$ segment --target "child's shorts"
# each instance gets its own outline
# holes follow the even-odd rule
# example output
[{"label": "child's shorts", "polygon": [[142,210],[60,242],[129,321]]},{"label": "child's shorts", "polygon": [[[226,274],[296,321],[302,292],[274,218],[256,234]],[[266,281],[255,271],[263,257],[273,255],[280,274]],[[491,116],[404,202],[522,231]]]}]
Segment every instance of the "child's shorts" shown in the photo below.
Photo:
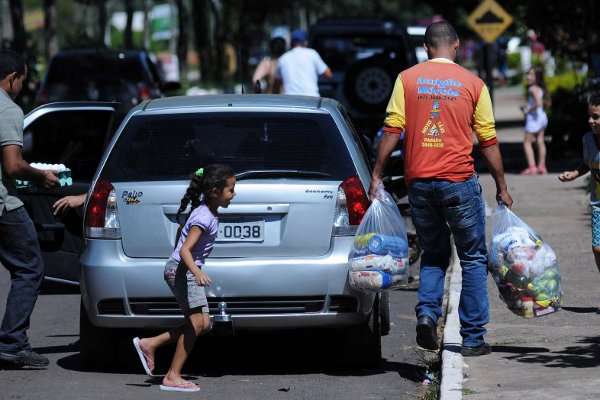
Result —
[{"label": "child's shorts", "polygon": [[592,247],[600,247],[600,206],[593,205],[591,206],[592,212]]},{"label": "child's shorts", "polygon": [[178,304],[186,316],[193,310],[201,310],[202,313],[209,314],[209,309],[206,295],[205,288],[198,283],[193,273],[189,271],[185,265],[171,258],[170,257],[165,266],[164,275],[165,280],[174,294]]}]

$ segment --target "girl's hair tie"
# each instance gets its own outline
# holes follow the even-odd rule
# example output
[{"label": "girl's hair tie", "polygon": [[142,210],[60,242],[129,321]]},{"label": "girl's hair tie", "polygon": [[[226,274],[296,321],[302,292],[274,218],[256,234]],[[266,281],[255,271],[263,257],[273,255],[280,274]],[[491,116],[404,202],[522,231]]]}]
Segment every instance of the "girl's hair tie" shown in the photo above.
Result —
[{"label": "girl's hair tie", "polygon": [[204,169],[202,168],[200,168],[195,171],[195,175],[198,177],[202,177],[204,172]]}]

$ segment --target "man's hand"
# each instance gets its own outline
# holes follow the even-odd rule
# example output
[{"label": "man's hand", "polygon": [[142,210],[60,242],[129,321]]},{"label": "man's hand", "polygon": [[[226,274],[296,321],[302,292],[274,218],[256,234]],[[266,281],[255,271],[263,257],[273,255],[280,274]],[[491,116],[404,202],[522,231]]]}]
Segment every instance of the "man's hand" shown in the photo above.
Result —
[{"label": "man's hand", "polygon": [[82,194],[77,196],[66,196],[60,199],[53,204],[53,215],[57,215],[69,209],[80,207],[85,203],[86,194]]},{"label": "man's hand", "polygon": [[373,176],[372,179],[369,190],[369,199],[372,201],[376,199],[377,197],[377,193],[379,185],[383,185],[382,179],[377,176]]},{"label": "man's hand", "polygon": [[562,182],[567,182],[575,180],[579,175],[579,171],[577,170],[573,170],[571,171],[566,171],[562,173],[558,176],[558,179]]},{"label": "man's hand", "polygon": [[513,200],[509,193],[507,189],[505,189],[497,192],[496,199],[499,203],[501,202],[505,204],[508,208],[512,208],[513,202]]},{"label": "man's hand", "polygon": [[42,170],[43,177],[41,181],[43,187],[47,189],[53,188],[54,187],[59,186],[59,180],[55,172],[48,170]]}]

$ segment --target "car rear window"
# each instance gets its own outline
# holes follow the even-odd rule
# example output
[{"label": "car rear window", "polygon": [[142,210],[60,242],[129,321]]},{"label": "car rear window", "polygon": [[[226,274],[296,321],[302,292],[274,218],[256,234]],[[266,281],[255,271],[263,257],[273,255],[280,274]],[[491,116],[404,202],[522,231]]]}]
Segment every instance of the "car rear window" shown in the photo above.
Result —
[{"label": "car rear window", "polygon": [[391,51],[395,52],[397,57],[404,55],[404,45],[401,37],[380,35],[333,35],[329,36],[320,36],[316,38],[313,45],[328,65],[334,70],[344,70],[349,65],[356,61]]},{"label": "car rear window", "polygon": [[217,113],[173,114],[136,116],[131,119],[120,136],[110,155],[102,175],[114,182],[179,180],[189,179],[191,173],[198,168],[213,163],[222,163],[230,165],[236,173],[257,170],[297,170],[317,172],[327,174],[331,179],[342,180],[356,173],[342,136],[330,115],[314,113],[286,113],[224,112]]},{"label": "car rear window", "polygon": [[88,54],[63,56],[55,58],[51,63],[47,77],[47,81],[48,85],[61,84],[73,85],[73,81],[93,81],[102,82],[120,80],[136,83],[141,82],[147,82],[149,78],[145,72],[141,60],[136,57],[127,56],[117,53],[113,55],[102,55]]}]

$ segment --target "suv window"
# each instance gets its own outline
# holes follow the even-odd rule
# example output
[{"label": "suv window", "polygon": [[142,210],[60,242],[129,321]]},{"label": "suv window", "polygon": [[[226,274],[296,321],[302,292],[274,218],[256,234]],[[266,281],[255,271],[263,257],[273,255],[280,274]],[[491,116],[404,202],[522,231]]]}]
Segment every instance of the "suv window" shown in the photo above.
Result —
[{"label": "suv window", "polygon": [[402,38],[398,37],[382,35],[333,35],[319,36],[315,38],[314,47],[327,63],[332,70],[343,70],[356,61],[367,58],[390,51],[394,51],[403,57],[404,53],[404,48]]},{"label": "suv window", "polygon": [[98,165],[105,146],[111,118],[107,118],[106,111],[76,111],[56,111],[37,119],[27,129],[24,133],[23,156],[28,162],[40,162],[52,164],[64,164],[72,170],[73,181],[84,182],[90,182]]},{"label": "suv window", "polygon": [[236,173],[253,170],[299,170],[325,173],[336,179],[342,180],[356,173],[347,149],[337,127],[329,115],[306,113],[272,113],[228,112],[224,113],[181,114],[138,116],[131,119],[112,151],[102,175],[113,182],[189,179],[190,173],[199,167],[213,163],[222,163],[230,165]]}]

